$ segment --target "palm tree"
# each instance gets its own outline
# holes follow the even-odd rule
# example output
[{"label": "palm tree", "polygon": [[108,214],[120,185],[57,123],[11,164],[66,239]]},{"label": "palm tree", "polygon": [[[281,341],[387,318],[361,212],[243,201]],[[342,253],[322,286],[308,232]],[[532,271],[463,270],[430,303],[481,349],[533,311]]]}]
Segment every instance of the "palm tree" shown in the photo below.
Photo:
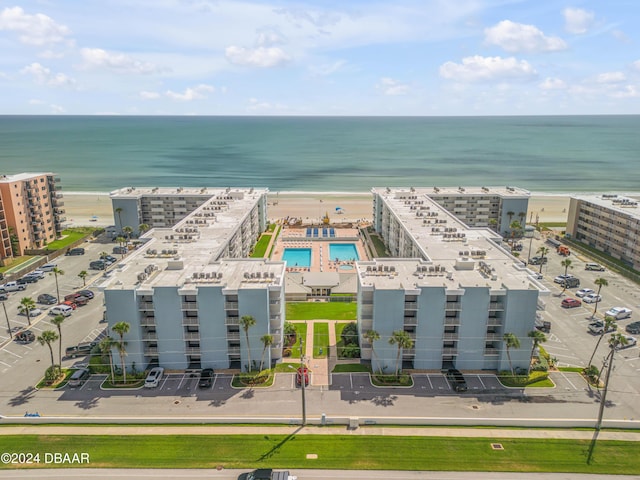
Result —
[{"label": "palm tree", "polygon": [[58,276],[60,275],[64,275],[64,271],[57,267],[54,267],[50,272],[54,274],[56,286],[57,300],[59,303],[60,301],[59,287],[58,280]]},{"label": "palm tree", "polygon": [[261,359],[260,366],[260,371],[262,371],[264,358],[265,353],[268,347],[272,345],[274,340],[273,336],[269,334],[264,334],[260,339],[264,346]]},{"label": "palm tree", "polygon": [[521,228],[525,225],[526,217],[526,212],[522,211],[518,213],[518,217],[520,218],[520,222]]},{"label": "palm tree", "polygon": [[78,275],[83,281],[83,286],[86,286],[86,277],[88,276],[88,272],[86,270],[82,270]]},{"label": "palm tree", "polygon": [[596,353],[600,343],[605,334],[610,330],[616,325],[615,318],[611,316],[605,316],[604,321],[604,325],[592,354],[588,363],[587,366],[591,366]]},{"label": "palm tree", "polygon": [[540,264],[539,273],[541,273],[543,264],[544,264],[544,260],[545,256],[549,253],[549,248],[542,246],[540,247],[539,247],[536,253],[540,254],[541,260],[540,259]]},{"label": "palm tree", "polygon": [[246,336],[247,346],[248,370],[250,372],[252,368],[251,361],[249,338],[248,332],[250,327],[254,326],[257,323],[254,317],[250,315],[246,315],[241,317],[240,321],[240,325],[244,331]]},{"label": "palm tree", "polygon": [[[600,294],[601,290],[604,285],[604,287],[608,286],[608,281],[604,278],[598,278],[593,282],[599,287],[597,293],[598,297]],[[595,317],[597,310],[597,308],[599,303],[597,300],[594,304],[594,310],[593,317]]]},{"label": "palm tree", "polygon": [[389,344],[393,345],[397,345],[396,372],[396,376],[399,376],[400,370],[400,359],[401,353],[403,349],[408,349],[412,348],[414,343],[408,333],[402,330],[398,330],[393,332],[388,342]]},{"label": "palm tree", "polygon": [[102,355],[108,355],[111,373],[111,382],[114,383],[114,369],[112,351],[113,347],[117,347],[118,343],[116,340],[109,336],[102,338],[99,344],[100,352],[101,350]]},{"label": "palm tree", "polygon": [[503,336],[503,341],[505,342],[506,352],[512,376],[516,375],[515,374],[512,364],[510,353],[510,349],[513,348],[517,349],[520,348],[520,340],[515,334],[506,332]]},{"label": "palm tree", "polygon": [[119,207],[118,207],[114,210],[118,217],[118,222],[121,229],[122,229],[122,225],[121,214],[123,212],[123,208]]},{"label": "palm tree", "polygon": [[42,345],[46,344],[49,348],[51,357],[51,365],[52,371],[55,371],[55,366],[53,352],[51,344],[57,340],[58,340],[58,336],[55,331],[50,330],[42,331],[42,335],[37,338],[38,342]]},{"label": "palm tree", "polygon": [[[116,240],[121,248],[123,247],[126,242],[126,238],[122,236],[118,236],[116,239]],[[120,258],[124,258],[125,254],[125,250],[122,250],[121,256],[123,256]]]},{"label": "palm tree", "polygon": [[516,213],[512,211],[508,211],[507,214],[507,215],[509,218],[509,223],[513,222],[512,221],[512,219],[515,214]]},{"label": "palm tree", "polygon": [[126,383],[126,370],[125,363],[124,359],[126,355],[126,347],[125,349],[126,342],[124,342],[124,335],[128,332],[130,328],[130,324],[126,322],[122,321],[112,326],[111,330],[119,335],[120,340],[117,344],[118,351],[120,356],[121,363],[123,376],[123,383]]},{"label": "palm tree", "polygon": [[31,325],[30,318],[30,312],[37,307],[35,301],[30,297],[23,297],[20,302],[18,309],[20,313],[24,313],[27,317],[29,326]]},{"label": "palm tree", "polygon": [[569,268],[573,268],[572,265],[572,261],[568,258],[561,261],[561,266],[565,269],[564,273],[565,277],[565,281],[563,281],[563,289],[561,293],[561,294],[564,293],[567,287],[568,283],[566,280],[567,274],[567,272]]},{"label": "palm tree", "polygon": [[495,231],[497,229],[497,225],[498,223],[497,219],[493,218],[491,218],[488,223],[491,228]]},{"label": "palm tree", "polygon": [[138,232],[139,230],[140,235],[142,235],[147,231],[151,228],[150,227],[149,225],[145,223],[141,223],[138,227]]},{"label": "palm tree", "polygon": [[514,221],[510,223],[511,237],[512,248],[515,242],[515,238],[517,235],[520,229],[522,228],[520,222],[516,221]]},{"label": "palm tree", "polygon": [[65,317],[64,316],[59,314],[54,317],[51,321],[51,323],[57,327],[58,332],[58,336],[60,340],[59,345],[59,364],[61,368],[62,353],[61,355],[62,347],[62,341],[61,326],[65,319]]},{"label": "palm tree", "polygon": [[536,348],[539,344],[547,341],[546,336],[541,331],[537,330],[533,330],[528,332],[527,336],[533,340],[532,348],[530,358],[530,362],[528,372],[530,372],[531,365],[534,353]]},{"label": "palm tree", "polygon": [[363,337],[371,344],[372,353],[379,367],[379,370],[382,371],[381,365],[378,358],[374,348],[374,342],[380,339],[380,333],[375,330],[368,330],[368,331],[364,333]]},{"label": "palm tree", "polygon": [[126,236],[127,241],[129,241],[133,232],[133,228],[129,226],[126,226],[122,228],[123,233],[127,235]]}]

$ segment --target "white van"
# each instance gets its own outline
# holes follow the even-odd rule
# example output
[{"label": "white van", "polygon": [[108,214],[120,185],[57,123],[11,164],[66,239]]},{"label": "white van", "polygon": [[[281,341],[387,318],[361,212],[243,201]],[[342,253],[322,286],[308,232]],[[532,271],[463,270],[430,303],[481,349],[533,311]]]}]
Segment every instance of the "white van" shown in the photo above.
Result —
[{"label": "white van", "polygon": [[164,368],[160,367],[153,367],[150,371],[145,380],[144,387],[147,388],[154,388],[158,386],[164,372]]},{"label": "white van", "polygon": [[82,386],[87,379],[89,378],[90,374],[89,370],[84,368],[80,368],[73,373],[68,382],[69,387],[75,387]]},{"label": "white van", "polygon": [[598,271],[605,271],[605,268],[599,264],[597,263],[587,263],[585,266],[585,270]]},{"label": "white van", "polygon": [[53,307],[49,310],[49,314],[52,315],[62,315],[65,317],[67,317],[71,315],[73,311],[73,308],[67,305],[64,305],[60,304],[62,305],[57,305]]}]

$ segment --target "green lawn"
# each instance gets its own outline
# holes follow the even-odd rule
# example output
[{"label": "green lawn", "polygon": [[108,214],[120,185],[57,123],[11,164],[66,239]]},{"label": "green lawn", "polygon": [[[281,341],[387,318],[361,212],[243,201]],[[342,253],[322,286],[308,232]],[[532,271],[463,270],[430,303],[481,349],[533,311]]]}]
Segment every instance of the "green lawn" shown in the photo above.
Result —
[{"label": "green lawn", "polygon": [[[591,464],[586,464],[590,441],[578,440],[439,437],[414,437],[330,435],[291,435],[153,435],[149,436],[105,435],[7,435],[0,437],[0,451],[12,453],[24,452],[39,453],[43,462],[46,452],[89,453],[89,464],[41,464],[34,467],[61,468],[85,467],[96,468],[214,468],[219,465],[226,469],[287,468],[301,475],[297,470],[307,468],[322,469],[464,471],[570,472],[596,474],[638,474],[638,443],[623,441],[598,441]],[[491,443],[501,443],[503,450],[491,450]],[[306,460],[307,453],[318,454],[318,459]]]},{"label": "green lawn", "polygon": [[260,238],[255,246],[253,251],[250,256],[253,258],[262,258],[265,256],[266,250],[271,240],[272,236],[271,234],[262,234]]},{"label": "green lawn", "polygon": [[532,371],[528,377],[525,375],[517,375],[512,377],[510,373],[502,373],[498,375],[498,379],[502,385],[509,387],[535,387],[539,388],[548,387],[554,387],[555,385],[548,377],[548,372],[540,371]]},{"label": "green lawn", "polygon": [[301,340],[306,339],[307,331],[307,325],[304,323],[293,323],[297,333],[296,340],[295,344],[291,348],[292,352],[290,358],[300,358],[301,354]]},{"label": "green lawn", "polygon": [[48,244],[46,248],[49,250],[58,250],[63,249],[75,242],[88,236],[92,233],[94,229],[89,229],[89,232],[85,229],[74,229],[72,230],[65,230],[62,232],[63,238],[54,241]]},{"label": "green lawn", "polygon": [[314,335],[313,358],[326,358],[329,350],[329,324],[324,322],[315,322],[314,325]]},{"label": "green lawn", "polygon": [[286,305],[286,318],[289,320],[305,320],[318,319],[341,320],[355,320],[357,315],[357,303],[353,302],[349,303],[345,302],[288,302]]},{"label": "green lawn", "polygon": [[332,373],[341,373],[362,372],[366,372],[370,373],[371,371],[368,365],[357,364],[353,364],[349,363],[350,364],[338,364],[333,368]]},{"label": "green lawn", "polygon": [[377,258],[389,257],[386,253],[386,247],[384,243],[377,233],[370,231],[370,237],[374,245],[375,249],[374,256]]}]

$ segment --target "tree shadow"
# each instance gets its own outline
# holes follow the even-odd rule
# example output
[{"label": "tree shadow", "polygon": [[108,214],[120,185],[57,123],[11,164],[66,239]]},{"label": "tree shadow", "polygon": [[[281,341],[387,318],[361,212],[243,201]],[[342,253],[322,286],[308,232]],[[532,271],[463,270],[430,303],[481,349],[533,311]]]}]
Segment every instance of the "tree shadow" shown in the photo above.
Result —
[{"label": "tree shadow", "polygon": [[387,407],[393,406],[395,405],[395,401],[398,397],[394,395],[387,395],[385,396],[379,395],[372,398],[371,401],[374,405],[378,406]]},{"label": "tree shadow", "polygon": [[[258,461],[262,461],[270,458],[277,453],[280,448],[295,437],[297,433],[301,431],[305,426],[300,425],[296,430],[287,436],[281,441],[277,444],[273,446],[270,450],[266,452],[258,458]],[[268,435],[264,438],[268,440]]]},{"label": "tree shadow", "polygon": [[76,402],[75,406],[85,410],[89,410],[97,407],[100,399],[98,397],[94,397],[94,398],[84,400]]},{"label": "tree shadow", "polygon": [[28,403],[29,400],[31,400],[37,391],[34,387],[28,387],[17,393],[19,394],[12,398],[8,402],[10,406],[19,406]]},{"label": "tree shadow", "polygon": [[221,407],[225,405],[226,405],[226,400],[219,399],[215,399],[210,402],[209,405],[213,407]]},{"label": "tree shadow", "polygon": [[255,390],[253,388],[249,388],[245,390],[244,391],[240,396],[240,398],[246,399],[250,399],[254,398],[255,394]]}]

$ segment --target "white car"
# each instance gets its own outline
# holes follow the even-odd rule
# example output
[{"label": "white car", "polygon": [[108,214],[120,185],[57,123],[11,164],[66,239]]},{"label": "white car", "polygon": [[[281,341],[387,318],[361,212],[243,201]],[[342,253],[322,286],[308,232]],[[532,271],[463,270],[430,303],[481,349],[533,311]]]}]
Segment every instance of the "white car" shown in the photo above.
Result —
[{"label": "white car", "polygon": [[55,268],[57,267],[57,264],[53,263],[49,263],[42,265],[40,268],[41,271],[46,272],[50,272]]},{"label": "white car", "polygon": [[594,293],[591,293],[583,297],[583,302],[586,303],[596,303],[601,301],[602,297],[601,296]]},{"label": "white car", "polygon": [[37,269],[27,274],[30,276],[34,277],[38,279],[44,279],[45,277],[45,273],[43,270],[39,269]]},{"label": "white car", "polygon": [[622,349],[632,347],[636,345],[638,340],[634,337],[627,335],[621,335],[626,339],[626,343],[618,346],[618,349]]},{"label": "white car", "polygon": [[557,276],[553,279],[554,283],[562,284],[565,280],[566,280],[573,277],[573,275],[569,274],[563,275],[565,274]]},{"label": "white car", "polygon": [[633,311],[624,307],[613,307],[605,312],[605,316],[609,316],[615,318],[613,319],[620,320],[625,319],[630,317]]},{"label": "white car", "polygon": [[[29,317],[36,317],[42,314],[42,310],[38,308],[33,308],[29,310]],[[23,310],[18,313],[21,315],[25,315],[26,317],[26,310]]]},{"label": "white car", "polygon": [[591,289],[587,288],[585,288],[578,290],[575,294],[576,296],[581,298],[593,293],[595,293],[595,291]]},{"label": "white car", "polygon": [[144,387],[147,388],[154,388],[158,386],[164,372],[164,368],[160,367],[153,367],[150,371],[145,380]]},{"label": "white car", "polygon": [[26,290],[26,285],[22,284],[19,284],[15,281],[10,281],[12,282],[8,282],[5,284],[0,286],[4,291],[9,292],[22,291]]}]

